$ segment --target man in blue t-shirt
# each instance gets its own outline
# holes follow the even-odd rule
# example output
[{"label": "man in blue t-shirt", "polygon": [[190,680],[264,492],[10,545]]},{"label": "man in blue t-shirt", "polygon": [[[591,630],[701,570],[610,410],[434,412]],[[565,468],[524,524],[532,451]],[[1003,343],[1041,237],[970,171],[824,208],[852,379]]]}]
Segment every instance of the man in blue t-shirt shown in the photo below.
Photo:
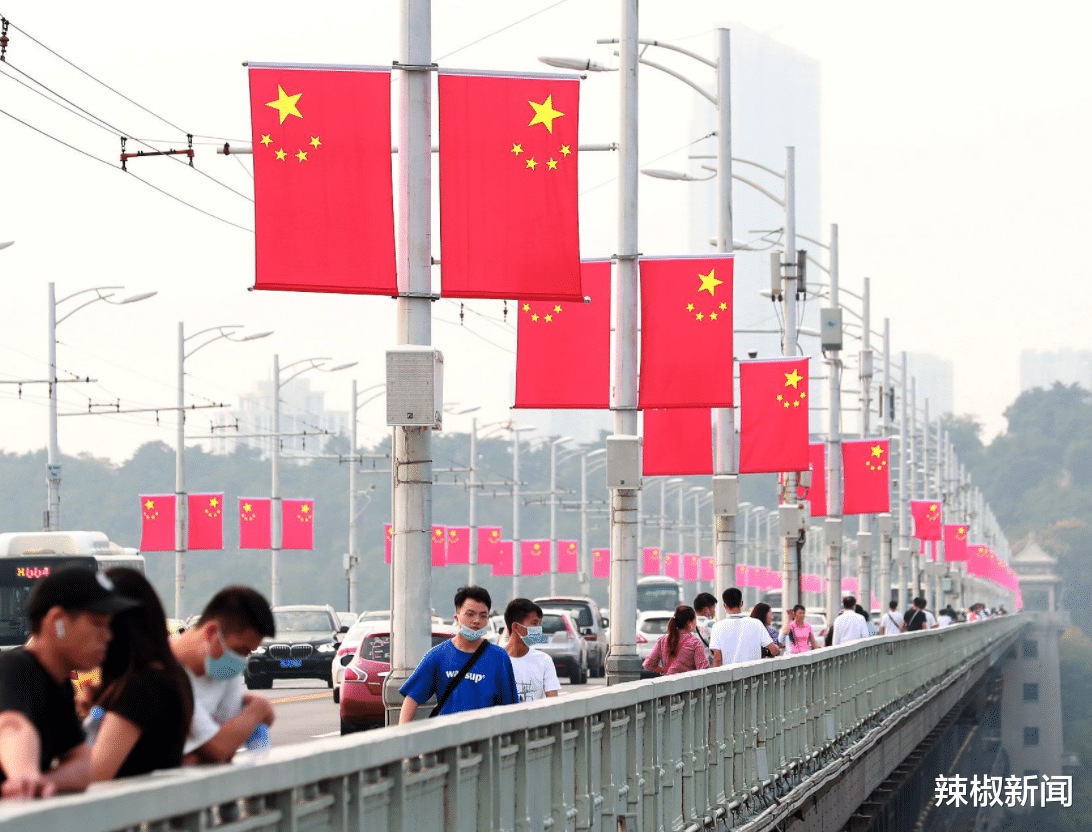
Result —
[{"label": "man in blue t-shirt", "polygon": [[[478,586],[460,587],[454,596],[456,636],[432,648],[399,691],[405,697],[398,724],[412,722],[420,705],[435,696],[438,700],[480,646],[480,640],[486,635],[491,601],[488,591]],[[487,644],[482,654],[447,698],[438,715],[445,715],[498,705],[513,704],[519,702],[511,660],[505,650],[494,644]]]}]

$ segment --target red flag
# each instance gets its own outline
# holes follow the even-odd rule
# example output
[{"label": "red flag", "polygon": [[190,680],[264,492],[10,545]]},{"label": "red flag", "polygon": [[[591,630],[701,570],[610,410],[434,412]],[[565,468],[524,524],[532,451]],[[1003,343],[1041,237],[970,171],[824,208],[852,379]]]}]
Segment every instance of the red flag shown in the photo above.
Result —
[{"label": "red flag", "polygon": [[704,557],[700,559],[700,579],[703,581],[715,581],[715,566],[713,557]]},{"label": "red flag", "polygon": [[494,559],[497,555],[499,546],[501,542],[501,527],[479,527],[477,531],[478,535],[478,563],[493,563]]},{"label": "red flag", "polygon": [[431,547],[431,563],[433,567],[442,566],[446,565],[446,552],[445,548],[446,538],[446,530],[444,526],[437,526],[432,526]]},{"label": "red flag", "polygon": [[681,570],[680,555],[676,553],[668,553],[663,556],[664,571],[663,574],[668,577],[679,579]]},{"label": "red flag", "polygon": [[223,550],[223,493],[217,494],[188,494],[188,550]]},{"label": "red flag", "polygon": [[806,470],[809,464],[808,387],[808,358],[740,361],[740,448],[739,469],[740,473],[789,472]]},{"label": "red flag", "polygon": [[749,582],[751,579],[749,573],[750,570],[748,566],[744,565],[736,565],[736,576],[735,585],[738,587],[744,587],[751,586]]},{"label": "red flag", "polygon": [[598,548],[593,550],[593,577],[600,578],[608,578],[610,575],[610,548]]},{"label": "red flag", "polygon": [[579,549],[578,542],[573,540],[558,540],[557,572],[561,574],[576,574],[578,571],[578,559]]},{"label": "red flag", "polygon": [[143,552],[175,550],[175,495],[145,495],[140,497],[142,520],[142,533],[140,549]]},{"label": "red flag", "polygon": [[550,573],[550,540],[523,540],[521,544],[521,575],[532,576]]},{"label": "red flag", "polygon": [[393,534],[393,528],[392,524],[388,523],[384,524],[385,530],[385,561],[387,565],[391,564],[392,556]]},{"label": "red flag", "polygon": [[291,550],[313,550],[313,526],[314,500],[283,499],[282,504],[282,549]]},{"label": "red flag", "polygon": [[858,579],[854,577],[844,577],[841,582],[841,593],[856,593],[858,590]]},{"label": "red flag", "polygon": [[721,368],[730,367],[733,353],[732,305],[733,289],[733,260],[731,256],[662,259],[640,259],[641,319],[639,409],[662,408],[729,407],[733,405],[733,373]]},{"label": "red flag", "polygon": [[447,527],[446,562],[449,565],[469,563],[469,527]]},{"label": "red flag", "polygon": [[581,262],[581,281],[587,301],[568,302],[519,300],[518,311],[515,408],[571,408],[604,409],[609,407],[610,373],[610,261]]},{"label": "red flag", "polygon": [[643,476],[711,475],[713,471],[713,442],[711,410],[707,408],[674,408],[670,409],[654,409],[644,411],[644,428],[642,454]]},{"label": "red flag", "polygon": [[579,256],[577,161],[579,81],[575,76],[502,77],[441,72],[439,76],[440,203],[442,296],[447,297],[583,301]]},{"label": "red flag", "polygon": [[696,554],[689,553],[683,555],[683,580],[688,581],[697,581],[699,573],[699,556]]},{"label": "red flag", "polygon": [[648,575],[660,575],[660,550],[657,548],[643,548],[643,574]]},{"label": "red flag", "polygon": [[397,295],[391,165],[390,70],[287,67],[250,64],[250,80],[253,150],[257,289],[365,294]]},{"label": "red flag", "polygon": [[810,504],[810,513],[812,517],[825,517],[827,513],[827,497],[825,483],[825,443],[809,443],[809,467],[811,474],[811,481],[810,488],[806,489],[798,486],[798,499],[806,499]]},{"label": "red flag", "polygon": [[912,536],[921,540],[940,540],[942,531],[941,515],[942,511],[940,500],[911,500],[910,505],[914,523],[914,531]]},{"label": "red flag", "polygon": [[514,548],[513,541],[501,540],[494,544],[491,563],[493,576],[513,576]]},{"label": "red flag", "polygon": [[889,485],[889,442],[885,438],[842,441],[843,497],[843,515],[882,513],[890,510]]},{"label": "red flag", "polygon": [[271,500],[267,498],[239,498],[239,545],[241,549],[268,549],[272,547],[271,528]]},{"label": "red flag", "polygon": [[987,572],[989,550],[987,546],[979,544],[969,544],[967,548],[968,557],[967,561],[968,565],[968,573],[972,575],[985,576]]},{"label": "red flag", "polygon": [[943,528],[945,562],[967,561],[967,538],[968,528],[966,524],[945,524]]}]

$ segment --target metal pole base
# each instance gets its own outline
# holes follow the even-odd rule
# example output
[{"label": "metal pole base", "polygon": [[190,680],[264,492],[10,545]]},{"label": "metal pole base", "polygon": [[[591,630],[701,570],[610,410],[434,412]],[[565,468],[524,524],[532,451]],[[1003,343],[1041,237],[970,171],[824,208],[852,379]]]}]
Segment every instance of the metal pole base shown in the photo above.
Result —
[{"label": "metal pole base", "polygon": [[607,678],[608,686],[637,680],[641,678],[642,666],[640,657],[633,655],[609,655],[606,662]]}]

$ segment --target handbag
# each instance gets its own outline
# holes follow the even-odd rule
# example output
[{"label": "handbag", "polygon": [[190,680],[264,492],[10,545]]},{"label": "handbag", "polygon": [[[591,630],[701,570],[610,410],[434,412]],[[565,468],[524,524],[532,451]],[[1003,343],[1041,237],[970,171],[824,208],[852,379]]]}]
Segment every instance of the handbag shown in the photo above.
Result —
[{"label": "handbag", "polygon": [[432,718],[439,715],[440,711],[454,690],[472,668],[487,648],[489,643],[483,639],[480,645],[463,666],[447,687],[443,694],[427,718]]}]

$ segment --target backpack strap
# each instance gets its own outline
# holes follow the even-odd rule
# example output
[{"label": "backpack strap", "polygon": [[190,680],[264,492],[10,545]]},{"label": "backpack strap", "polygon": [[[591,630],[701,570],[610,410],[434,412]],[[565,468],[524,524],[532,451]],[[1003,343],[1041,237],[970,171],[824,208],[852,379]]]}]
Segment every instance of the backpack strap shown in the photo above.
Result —
[{"label": "backpack strap", "polygon": [[439,715],[439,712],[446,703],[456,687],[465,677],[487,648],[489,644],[486,640],[482,639],[481,643],[448,686],[432,711],[429,715],[429,718]]}]

